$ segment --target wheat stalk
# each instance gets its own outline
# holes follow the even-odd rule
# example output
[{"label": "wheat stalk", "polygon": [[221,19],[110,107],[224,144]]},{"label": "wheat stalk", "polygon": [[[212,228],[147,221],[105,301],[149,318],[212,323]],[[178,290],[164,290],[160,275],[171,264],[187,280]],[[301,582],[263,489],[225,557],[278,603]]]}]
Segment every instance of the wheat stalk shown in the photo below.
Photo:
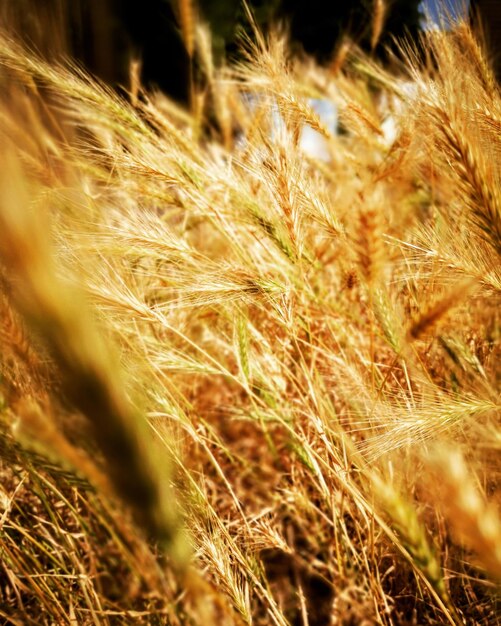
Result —
[{"label": "wheat stalk", "polygon": [[371,30],[371,50],[374,51],[380,39],[382,34],[387,10],[385,0],[374,0],[373,5],[372,32]]}]

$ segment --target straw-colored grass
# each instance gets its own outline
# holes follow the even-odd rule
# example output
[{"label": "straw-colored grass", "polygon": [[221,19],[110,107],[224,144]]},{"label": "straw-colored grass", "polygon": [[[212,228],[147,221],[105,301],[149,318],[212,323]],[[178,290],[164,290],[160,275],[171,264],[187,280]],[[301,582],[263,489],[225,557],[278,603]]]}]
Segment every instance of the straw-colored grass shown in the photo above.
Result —
[{"label": "straw-colored grass", "polygon": [[[496,624],[499,613],[500,548],[500,294],[501,290],[500,93],[482,50],[465,23],[449,33],[429,32],[423,42],[430,65],[409,60],[405,77],[390,74],[350,52],[325,69],[289,58],[282,38],[258,36],[248,60],[233,68],[214,67],[208,32],[186,20],[186,44],[206,79],[194,94],[190,115],[159,94],[145,94],[135,75],[128,102],[71,66],[48,64],[4,35],[0,39],[1,90],[0,263],[1,364],[0,615],[6,624],[192,624],[203,625]],[[311,108],[308,98],[331,99],[339,109],[346,133],[334,135]],[[319,132],[331,157],[328,163],[303,153],[301,139],[304,124]],[[375,2],[373,46],[377,44],[385,2]],[[388,141],[384,121],[392,113],[398,134]]]}]

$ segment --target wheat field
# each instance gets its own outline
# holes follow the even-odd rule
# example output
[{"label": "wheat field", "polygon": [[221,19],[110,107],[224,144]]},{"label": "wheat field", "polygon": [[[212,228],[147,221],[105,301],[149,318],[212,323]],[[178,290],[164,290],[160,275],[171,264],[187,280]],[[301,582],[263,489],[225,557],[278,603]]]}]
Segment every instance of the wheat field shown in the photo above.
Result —
[{"label": "wheat field", "polygon": [[[277,34],[244,43],[246,58],[228,68],[214,65],[208,29],[185,23],[194,70],[189,113],[159,94],[145,92],[133,71],[128,97],[118,95],[70,63],[47,63],[5,35],[0,36],[0,282],[1,346],[0,379],[0,620],[10,625],[112,625],[116,624],[329,626],[498,624],[501,571],[500,465],[501,101],[499,87],[479,43],[465,22],[449,32],[425,32],[420,55],[408,44],[404,61],[387,71],[345,44],[328,68],[288,56],[287,39]],[[335,105],[343,132],[332,132],[310,104],[319,99]],[[317,132],[329,157],[320,159],[304,151],[301,140],[306,127]]]}]

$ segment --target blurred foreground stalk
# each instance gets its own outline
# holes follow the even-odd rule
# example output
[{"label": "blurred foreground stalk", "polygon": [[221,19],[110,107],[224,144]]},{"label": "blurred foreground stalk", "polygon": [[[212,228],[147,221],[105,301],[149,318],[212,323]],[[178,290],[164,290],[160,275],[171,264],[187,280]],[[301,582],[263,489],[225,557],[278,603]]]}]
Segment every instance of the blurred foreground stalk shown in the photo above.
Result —
[{"label": "blurred foreground stalk", "polygon": [[0,258],[12,286],[14,302],[33,329],[37,331],[46,344],[61,374],[63,394],[92,424],[94,435],[106,461],[110,481],[116,493],[131,510],[136,521],[153,541],[158,542],[163,554],[178,568],[183,569],[187,563],[189,550],[187,541],[181,529],[179,515],[170,486],[170,468],[156,458],[155,446],[144,418],[133,410],[127,400],[116,364],[112,360],[101,337],[77,294],[56,277],[56,271],[48,242],[47,226],[39,213],[34,210],[31,186],[18,161],[11,153],[2,158],[0,171]]}]

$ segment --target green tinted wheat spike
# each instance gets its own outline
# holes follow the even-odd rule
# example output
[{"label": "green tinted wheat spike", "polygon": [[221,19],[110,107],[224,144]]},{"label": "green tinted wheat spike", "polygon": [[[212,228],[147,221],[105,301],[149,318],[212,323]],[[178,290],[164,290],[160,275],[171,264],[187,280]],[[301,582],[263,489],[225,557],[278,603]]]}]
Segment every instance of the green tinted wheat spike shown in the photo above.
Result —
[{"label": "green tinted wheat spike", "polygon": [[239,362],[243,375],[248,382],[250,375],[249,350],[249,336],[246,318],[242,315],[240,315],[237,320],[237,331],[238,353]]},{"label": "green tinted wheat spike", "polygon": [[374,475],[372,475],[374,492],[380,501],[383,509],[387,514],[403,545],[412,557],[413,563],[422,573],[446,605],[450,605],[450,600],[446,589],[441,566],[434,549],[430,544],[424,529],[413,506],[389,483]]}]

